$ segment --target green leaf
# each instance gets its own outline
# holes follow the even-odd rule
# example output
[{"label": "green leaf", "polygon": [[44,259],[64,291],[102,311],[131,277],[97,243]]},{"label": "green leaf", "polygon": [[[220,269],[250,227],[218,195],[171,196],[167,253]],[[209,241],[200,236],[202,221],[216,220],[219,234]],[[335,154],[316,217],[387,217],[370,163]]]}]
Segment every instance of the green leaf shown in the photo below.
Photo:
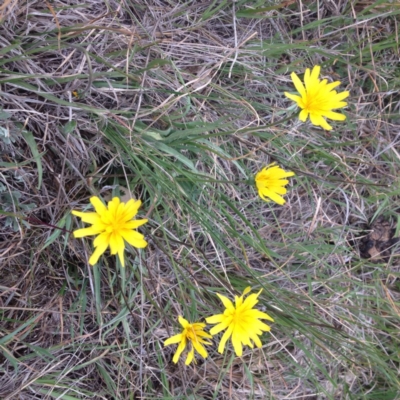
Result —
[{"label": "green leaf", "polygon": [[10,341],[15,340],[15,336],[20,332],[29,327],[33,328],[33,327],[40,318],[40,316],[44,314],[42,313],[38,315],[35,315],[29,319],[23,324],[22,324],[16,329],[12,332],[4,336],[0,339],[0,346],[4,344],[6,344]]},{"label": "green leaf", "polygon": [[10,363],[16,372],[18,369],[18,361],[5,347],[1,346],[0,347],[0,354],[2,354]]},{"label": "green leaf", "polygon": [[94,290],[95,294],[96,308],[97,322],[99,326],[103,326],[101,310],[102,311],[101,290],[101,278],[99,269],[99,265],[97,262],[93,267],[92,272],[93,270],[94,282]]},{"label": "green leaf", "polygon": [[172,65],[172,63],[170,60],[162,59],[155,59],[153,60],[147,64],[147,67],[139,71],[139,72],[143,72],[152,69],[157,68],[164,65]]},{"label": "green leaf", "polygon": [[[62,229],[54,229],[54,231],[47,239],[45,243],[42,248],[42,251],[55,241],[60,235],[63,232]],[[63,216],[61,220],[58,222],[56,226],[60,228],[64,228],[66,221],[66,219],[69,214],[69,211],[67,214]]]},{"label": "green leaf", "polygon": [[375,399],[384,400],[394,400],[398,399],[399,392],[397,390],[395,391],[375,391],[371,392],[367,395],[366,399],[371,400],[377,400]]},{"label": "green leaf", "polygon": [[2,110],[0,110],[0,120],[2,120],[9,119],[11,116],[11,114]]},{"label": "green leaf", "polygon": [[191,170],[196,171],[196,169],[192,161],[180,153],[176,150],[170,147],[165,144],[160,142],[156,142],[153,146],[164,152],[173,156],[180,161],[185,165],[191,169]]},{"label": "green leaf", "polygon": [[47,349],[32,345],[28,343],[26,343],[27,347],[28,347],[34,352],[39,355],[42,359],[48,362],[57,358],[52,354]]},{"label": "green leaf", "polygon": [[282,5],[276,5],[274,6],[264,7],[260,8],[250,9],[240,10],[236,12],[236,17],[253,18],[269,18],[271,17],[267,15],[264,13],[282,8]]},{"label": "green leaf", "polygon": [[79,400],[79,397],[74,397],[67,394],[55,391],[52,388],[50,391],[46,389],[41,389],[38,391],[48,396],[50,396],[55,399],[70,400]]},{"label": "green leaf", "polygon": [[38,184],[37,188],[40,189],[42,183],[43,167],[42,169],[41,157],[38,150],[33,134],[29,131],[25,130],[22,130],[22,135],[30,148],[34,159],[37,165],[38,173]]},{"label": "green leaf", "polygon": [[63,128],[63,132],[66,134],[70,134],[71,133],[75,130],[77,124],[78,123],[74,120],[66,123]]}]

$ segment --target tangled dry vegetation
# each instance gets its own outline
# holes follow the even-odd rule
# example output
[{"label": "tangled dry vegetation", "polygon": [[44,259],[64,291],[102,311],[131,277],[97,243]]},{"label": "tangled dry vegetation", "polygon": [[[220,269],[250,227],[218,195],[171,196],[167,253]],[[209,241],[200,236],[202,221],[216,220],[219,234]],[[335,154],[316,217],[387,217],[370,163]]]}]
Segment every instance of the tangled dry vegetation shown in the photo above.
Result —
[{"label": "tangled dry vegetation", "polygon": [[[400,305],[399,252],[395,238],[399,236],[399,60],[398,4],[390,1],[218,1],[108,0],[22,1],[6,0],[0,9],[0,399],[386,399],[398,399]],[[263,348],[245,352],[242,358],[210,350],[210,357],[188,367],[172,363],[173,348],[163,348],[163,341],[177,331],[177,315],[200,320],[220,307],[214,292],[239,293],[248,285],[264,289],[261,304],[275,319],[271,333],[263,335]],[[123,271],[116,269],[114,256],[104,257],[100,269],[87,266],[92,247],[91,240],[74,240],[69,233],[79,225],[69,211],[85,208],[91,195],[133,197],[143,200],[143,215],[151,222],[143,229],[150,246],[143,252],[127,250],[128,267]],[[329,133],[297,120],[296,109],[282,94],[293,89],[290,72],[321,64],[324,76],[342,82],[341,88],[351,91],[346,121]],[[261,201],[249,180],[262,167],[273,160],[296,174],[283,207]],[[379,229],[379,220],[389,234],[371,260],[360,256],[359,244],[372,248],[370,232]]]}]

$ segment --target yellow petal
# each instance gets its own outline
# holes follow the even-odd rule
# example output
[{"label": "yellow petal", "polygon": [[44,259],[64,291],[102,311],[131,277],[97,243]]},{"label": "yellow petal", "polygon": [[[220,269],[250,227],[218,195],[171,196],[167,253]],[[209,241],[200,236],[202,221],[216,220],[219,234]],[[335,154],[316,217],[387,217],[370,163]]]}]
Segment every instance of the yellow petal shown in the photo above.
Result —
[{"label": "yellow petal", "polygon": [[295,72],[292,72],[291,77],[296,89],[298,92],[302,97],[306,95],[306,90],[303,84]]},{"label": "yellow petal", "polygon": [[278,204],[279,205],[283,205],[286,203],[285,199],[268,189],[265,188],[259,191],[259,193],[260,197],[264,200],[268,200],[268,198],[272,200]]},{"label": "yellow petal", "polygon": [[125,204],[125,208],[122,216],[123,220],[127,221],[130,220],[135,217],[142,203],[140,200],[136,200],[132,199]]},{"label": "yellow petal", "polygon": [[75,238],[81,238],[87,236],[97,235],[102,232],[102,230],[95,226],[91,226],[93,227],[89,227],[80,229],[74,231],[73,234]]},{"label": "yellow petal", "polygon": [[90,198],[90,202],[93,206],[95,209],[96,213],[100,214],[100,215],[106,211],[107,209],[105,205],[102,202],[99,197],[94,196]]},{"label": "yellow petal", "polygon": [[108,247],[110,239],[110,233],[106,232],[103,232],[96,237],[93,243],[94,247],[99,247],[97,246],[105,247],[103,246]]},{"label": "yellow petal", "polygon": [[215,324],[223,321],[224,317],[224,315],[222,314],[218,314],[206,318],[206,322],[210,324]]},{"label": "yellow petal", "polygon": [[95,265],[100,257],[106,250],[108,246],[105,244],[103,243],[96,247],[94,252],[89,259],[89,264],[91,265]]},{"label": "yellow petal", "polygon": [[[279,195],[283,195],[287,193],[287,189],[285,187],[274,185],[270,185],[269,189],[273,192]],[[287,180],[285,184],[289,183],[288,182]]]},{"label": "yellow petal", "polygon": [[251,309],[251,310],[246,311],[246,316],[253,317],[251,318],[265,319],[269,320],[273,322],[274,322],[274,319],[267,314],[259,310],[255,309]]},{"label": "yellow petal", "polygon": [[147,242],[144,239],[144,235],[143,235],[138,232],[124,229],[119,232],[122,238],[128,243],[134,247],[139,248],[144,248],[147,246]]},{"label": "yellow petal", "polygon": [[203,323],[196,322],[191,324],[193,328],[197,333],[197,331],[201,331],[207,326],[205,325],[207,324]]},{"label": "yellow petal", "polygon": [[306,121],[309,114],[309,111],[304,109],[300,112],[299,117],[299,119],[303,122],[305,122]]},{"label": "yellow petal", "polygon": [[316,126],[320,126],[326,130],[331,130],[332,128],[322,116],[317,115],[313,113],[310,113],[310,119],[312,124]]},{"label": "yellow petal", "polygon": [[208,333],[204,331],[196,331],[196,335],[198,336],[199,341],[203,342],[204,343],[209,343],[205,341],[201,338],[207,338],[211,339],[212,337],[213,336]]},{"label": "yellow petal", "polygon": [[179,316],[178,319],[179,322],[182,327],[185,328],[189,326],[187,325],[190,325],[188,321],[181,316]]},{"label": "yellow petal", "polygon": [[260,348],[262,347],[262,343],[257,334],[249,333],[251,334],[249,334],[251,338],[254,342],[257,347]]},{"label": "yellow petal", "polygon": [[349,97],[350,93],[349,91],[345,91],[338,93],[335,97],[335,101],[340,101],[348,97]]},{"label": "yellow petal", "polygon": [[300,96],[291,94],[287,92],[284,92],[285,96],[294,101],[298,104],[299,107],[301,102],[302,105],[302,98]]},{"label": "yellow petal", "polygon": [[232,320],[232,318],[224,318],[223,322],[222,322],[219,324],[210,329],[210,333],[211,335],[215,335],[224,330],[231,324]]},{"label": "yellow petal", "polygon": [[278,169],[280,170],[275,171],[274,176],[274,178],[279,179],[290,177],[295,175],[295,173],[291,171],[286,171],[281,168]]},{"label": "yellow petal", "polygon": [[98,214],[93,212],[84,212],[74,211],[73,209],[72,214],[79,217],[80,217],[82,221],[86,223],[95,224],[100,222],[100,218]]},{"label": "yellow petal", "polygon": [[148,222],[148,220],[146,219],[142,219],[140,220],[135,220],[127,222],[126,221],[123,225],[123,229],[126,230],[130,230],[135,229],[144,224]]},{"label": "yellow petal", "polygon": [[117,252],[118,256],[119,259],[122,267],[125,267],[125,261],[124,257],[125,247],[120,247]]},{"label": "yellow petal", "polygon": [[193,361],[194,357],[194,349],[192,346],[192,348],[188,353],[188,355],[185,362],[185,365],[188,365]]},{"label": "yellow petal", "polygon": [[235,308],[237,309],[242,305],[243,301],[243,296],[245,295],[243,295],[239,297],[235,295]]},{"label": "yellow petal", "polygon": [[110,236],[110,240],[109,241],[111,254],[114,255],[118,253],[121,249],[123,250],[125,249],[125,245],[124,241],[122,237],[119,233],[113,232],[112,233]]},{"label": "yellow petal", "polygon": [[[245,288],[242,294],[242,296],[244,296],[251,292],[251,286],[249,286]],[[261,289],[259,293],[261,293],[262,290]]]},{"label": "yellow petal", "polygon": [[221,295],[217,293],[218,298],[219,297],[226,309],[231,310],[235,309],[234,308],[234,306],[232,302],[225,296]]},{"label": "yellow petal", "polygon": [[[336,87],[340,85],[342,83],[339,81],[336,81],[326,84],[325,90],[329,92],[329,91],[333,90]],[[349,93],[349,92],[347,92],[348,94],[344,98],[348,97]],[[345,93],[344,91],[343,93]]]},{"label": "yellow petal", "polygon": [[248,309],[252,308],[257,304],[259,300],[258,301],[258,297],[260,293],[260,292],[258,293],[254,293],[249,295],[245,300],[243,306],[244,304],[244,308]]},{"label": "yellow petal", "polygon": [[310,89],[310,77],[311,75],[310,70],[311,69],[307,68],[304,75],[304,81],[307,93]]},{"label": "yellow petal", "polygon": [[[218,348],[218,352],[221,354],[223,353],[225,346],[225,345],[227,341],[231,335],[233,330],[233,325],[230,325],[229,327],[223,335],[219,344]],[[211,334],[211,329],[210,332]]]},{"label": "yellow petal", "polygon": [[174,344],[181,342],[182,338],[182,333],[175,335],[169,338],[164,341],[164,347],[169,345]]},{"label": "yellow petal", "polygon": [[241,356],[243,351],[242,344],[240,338],[235,331],[233,331],[232,336],[232,342],[235,352],[236,355],[240,357]]},{"label": "yellow petal", "polygon": [[192,344],[196,350],[203,358],[207,358],[208,354],[205,348],[199,342],[193,341]]},{"label": "yellow petal", "polygon": [[122,223],[126,221],[125,217],[124,219],[125,209],[125,203],[120,203],[117,208],[115,214],[115,218]]},{"label": "yellow petal", "polygon": [[311,77],[310,75],[311,80],[318,80],[320,72],[321,67],[317,65],[315,65],[311,73]]},{"label": "yellow petal", "polygon": [[245,320],[243,320],[235,326],[235,330],[234,333],[240,340],[243,345],[247,345],[253,348],[253,344],[251,340],[250,335],[251,333],[256,334],[255,330],[253,330],[252,326],[253,325]]},{"label": "yellow petal", "polygon": [[101,214],[101,222],[106,226],[111,226],[115,220],[114,216],[111,214],[109,210],[106,210],[105,212]]},{"label": "yellow petal", "polygon": [[184,335],[182,338],[182,340],[178,346],[178,347],[175,353],[173,358],[173,362],[176,363],[178,362],[179,358],[186,346],[186,339]]},{"label": "yellow petal", "polygon": [[113,199],[112,200],[108,202],[108,209],[113,218],[115,218],[117,215],[117,211],[119,207],[120,203],[120,199],[117,197],[113,197]]},{"label": "yellow petal", "polygon": [[325,117],[334,120],[342,121],[346,120],[346,116],[342,114],[336,112],[330,111],[326,112],[324,114]]},{"label": "yellow petal", "polygon": [[259,321],[259,319],[255,325],[256,328],[262,330],[260,331],[265,331],[267,332],[271,330],[271,327],[270,326],[266,324],[261,321]]}]

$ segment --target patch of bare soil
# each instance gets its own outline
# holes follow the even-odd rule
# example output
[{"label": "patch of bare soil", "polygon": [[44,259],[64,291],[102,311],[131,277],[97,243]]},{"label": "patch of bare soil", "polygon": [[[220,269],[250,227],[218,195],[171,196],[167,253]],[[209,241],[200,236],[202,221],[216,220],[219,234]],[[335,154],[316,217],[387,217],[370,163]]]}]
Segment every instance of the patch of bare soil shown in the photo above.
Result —
[{"label": "patch of bare soil", "polygon": [[369,232],[366,236],[361,239],[360,248],[359,246],[361,258],[371,259],[375,261],[387,261],[391,255],[400,255],[400,252],[395,245],[400,239],[399,237],[394,237],[396,230],[392,222],[381,217],[380,217],[370,225],[367,229]]}]

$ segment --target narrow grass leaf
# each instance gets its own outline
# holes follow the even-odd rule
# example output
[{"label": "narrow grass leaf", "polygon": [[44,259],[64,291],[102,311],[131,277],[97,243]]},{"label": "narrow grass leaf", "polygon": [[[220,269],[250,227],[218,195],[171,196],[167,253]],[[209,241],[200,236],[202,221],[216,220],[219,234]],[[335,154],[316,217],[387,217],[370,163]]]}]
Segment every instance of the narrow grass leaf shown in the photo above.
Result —
[{"label": "narrow grass leaf", "polygon": [[43,173],[43,169],[41,159],[34,136],[33,135],[30,131],[23,129],[21,133],[29,147],[30,147],[32,154],[33,157],[36,163],[38,171],[38,183],[37,188],[39,189],[41,188]]},{"label": "narrow grass leaf", "polygon": [[48,237],[43,246],[41,250],[43,251],[43,250],[56,241],[56,240],[63,232],[63,228],[65,227],[66,221],[68,217],[71,219],[69,210],[60,220],[56,225],[56,226],[61,229],[51,228],[54,229],[53,233]]}]

